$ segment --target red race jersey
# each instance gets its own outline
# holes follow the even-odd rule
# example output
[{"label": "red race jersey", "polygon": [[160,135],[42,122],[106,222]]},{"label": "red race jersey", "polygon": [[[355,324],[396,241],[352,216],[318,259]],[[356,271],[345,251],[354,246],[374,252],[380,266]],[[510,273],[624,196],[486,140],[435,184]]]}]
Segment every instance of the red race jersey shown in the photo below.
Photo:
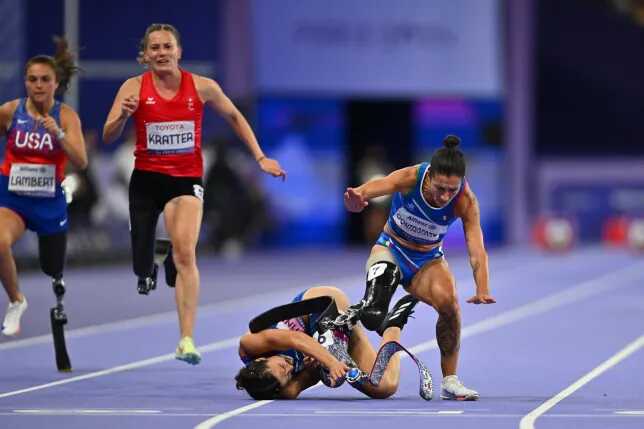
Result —
[{"label": "red race jersey", "polygon": [[181,69],[181,82],[179,90],[175,96],[169,100],[161,97],[154,86],[151,72],[143,73],[139,97],[139,105],[134,115],[136,127],[135,169],[160,173],[180,177],[203,177],[203,160],[201,146],[203,103],[200,99],[191,73]]}]

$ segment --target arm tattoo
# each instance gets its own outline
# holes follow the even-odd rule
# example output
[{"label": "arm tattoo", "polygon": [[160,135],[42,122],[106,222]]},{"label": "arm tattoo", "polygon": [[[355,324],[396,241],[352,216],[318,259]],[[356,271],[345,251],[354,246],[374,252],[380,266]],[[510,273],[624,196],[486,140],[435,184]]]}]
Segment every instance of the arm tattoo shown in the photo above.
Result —
[{"label": "arm tattoo", "polygon": [[475,274],[476,274],[479,269],[481,265],[479,261],[476,261],[472,263],[472,269]]},{"label": "arm tattoo", "polygon": [[477,217],[480,217],[480,208],[479,206],[477,197],[472,192],[471,196],[471,200],[472,208]]}]

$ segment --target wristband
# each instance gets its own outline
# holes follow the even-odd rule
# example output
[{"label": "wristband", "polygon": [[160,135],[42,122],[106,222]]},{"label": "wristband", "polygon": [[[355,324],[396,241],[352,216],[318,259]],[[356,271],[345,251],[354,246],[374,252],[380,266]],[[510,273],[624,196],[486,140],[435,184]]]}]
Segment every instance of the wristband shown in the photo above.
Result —
[{"label": "wristband", "polygon": [[256,159],[256,163],[257,161],[258,163],[265,159],[266,159],[266,155],[264,155],[260,156],[260,157]]}]

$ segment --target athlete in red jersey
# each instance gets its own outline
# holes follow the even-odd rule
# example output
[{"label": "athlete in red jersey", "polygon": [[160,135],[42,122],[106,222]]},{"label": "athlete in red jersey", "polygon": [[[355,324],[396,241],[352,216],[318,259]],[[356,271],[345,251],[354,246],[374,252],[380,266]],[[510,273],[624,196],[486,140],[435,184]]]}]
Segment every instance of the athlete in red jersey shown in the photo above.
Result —
[{"label": "athlete in red jersey", "polygon": [[20,330],[20,319],[27,307],[26,299],[19,289],[16,266],[11,248],[28,228],[38,234],[40,263],[42,270],[53,279],[54,291],[58,299],[59,315],[63,316],[62,297],[64,293],[63,278],[68,223],[65,197],[61,187],[66,159],[70,159],[75,166],[83,170],[87,164],[87,156],[79,118],[72,108],[55,100],[54,96],[62,94],[76,68],[66,42],[58,38],[56,57],[40,55],[28,60],[25,67],[26,98],[13,100],[0,105],[0,134],[7,136],[7,142],[4,159],[0,172],[0,279],[10,301],[3,323],[2,332],[6,335],[16,335]]},{"label": "athlete in red jersey", "polygon": [[[113,142],[120,136],[129,117],[134,115],[137,135],[135,168],[130,183],[130,214],[134,272],[138,277],[138,292],[145,294],[154,286],[155,269],[153,248],[155,227],[159,214],[163,212],[166,226],[172,245],[172,261],[176,269],[176,298],[181,338],[176,351],[176,358],[195,365],[201,360],[192,339],[199,293],[199,274],[196,263],[196,249],[202,216],[203,191],[202,184],[201,127],[203,105],[207,104],[225,119],[248,148],[264,172],[284,179],[286,174],[277,161],[266,157],[247,121],[214,80],[183,71],[178,65],[182,52],[179,33],[170,24],[152,24],[147,29],[141,42],[140,59],[151,71],[127,80],[119,89],[103,129],[103,138],[106,143]],[[168,279],[169,264],[166,259],[166,280],[175,284],[174,279]]]}]

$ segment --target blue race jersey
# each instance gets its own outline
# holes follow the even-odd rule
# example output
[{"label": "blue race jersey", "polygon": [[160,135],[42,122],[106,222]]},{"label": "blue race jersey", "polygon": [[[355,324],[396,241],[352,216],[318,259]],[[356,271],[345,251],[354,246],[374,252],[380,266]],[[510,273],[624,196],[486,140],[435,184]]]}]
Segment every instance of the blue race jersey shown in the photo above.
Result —
[{"label": "blue race jersey", "polygon": [[410,242],[421,245],[431,245],[441,242],[446,234],[449,227],[456,219],[454,211],[456,203],[465,188],[466,181],[464,177],[459,189],[449,202],[444,207],[438,208],[432,207],[423,196],[422,191],[423,183],[429,179],[430,164],[426,162],[421,164],[418,170],[416,183],[410,191],[405,194],[397,192],[393,195],[390,212],[387,224],[396,235]]}]

